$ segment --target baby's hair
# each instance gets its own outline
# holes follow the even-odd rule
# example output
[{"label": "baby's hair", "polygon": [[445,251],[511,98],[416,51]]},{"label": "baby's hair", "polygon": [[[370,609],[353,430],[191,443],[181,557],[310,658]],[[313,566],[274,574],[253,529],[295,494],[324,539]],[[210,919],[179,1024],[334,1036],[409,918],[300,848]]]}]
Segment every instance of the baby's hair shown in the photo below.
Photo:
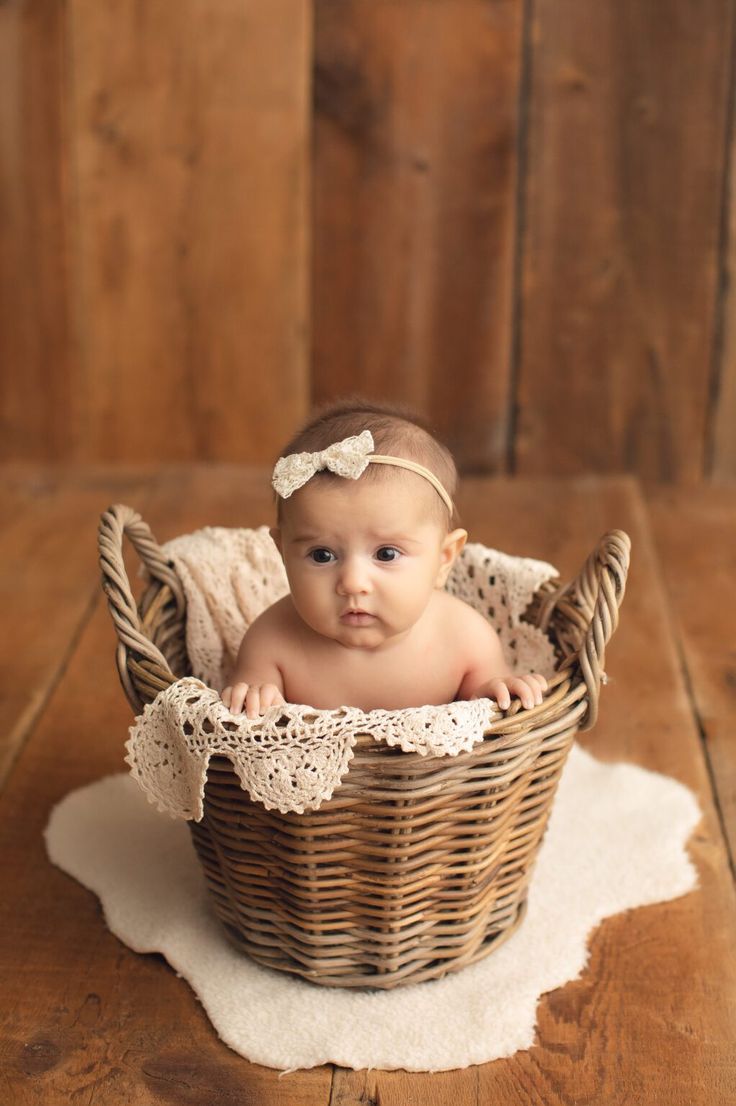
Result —
[{"label": "baby's hair", "polygon": [[[303,452],[316,452],[367,429],[372,433],[375,453],[398,456],[422,464],[436,476],[454,502],[458,481],[458,472],[451,452],[438,440],[427,422],[407,405],[369,401],[359,396],[349,396],[318,408],[304,427],[292,438],[281,452],[280,457]],[[417,480],[416,476],[405,469],[388,465],[370,464],[359,479],[377,483],[400,479]],[[448,510],[439,494],[427,483],[429,510],[440,526],[451,529],[460,524],[456,507],[451,519]],[[312,480],[332,483],[345,479],[324,469],[315,475]],[[278,525],[282,521],[284,501],[276,494]]]}]

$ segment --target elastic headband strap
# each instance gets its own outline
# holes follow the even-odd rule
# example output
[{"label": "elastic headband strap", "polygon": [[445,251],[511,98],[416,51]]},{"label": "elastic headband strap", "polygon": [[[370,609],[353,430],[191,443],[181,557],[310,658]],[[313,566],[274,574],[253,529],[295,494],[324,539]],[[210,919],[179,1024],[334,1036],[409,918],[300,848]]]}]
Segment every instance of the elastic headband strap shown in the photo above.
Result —
[{"label": "elastic headband strap", "polygon": [[453,505],[448,493],[434,474],[424,466],[407,459],[385,455],[372,454],[368,457],[370,463],[386,464],[408,469],[422,476],[431,483],[443,500],[451,516],[453,512]]}]

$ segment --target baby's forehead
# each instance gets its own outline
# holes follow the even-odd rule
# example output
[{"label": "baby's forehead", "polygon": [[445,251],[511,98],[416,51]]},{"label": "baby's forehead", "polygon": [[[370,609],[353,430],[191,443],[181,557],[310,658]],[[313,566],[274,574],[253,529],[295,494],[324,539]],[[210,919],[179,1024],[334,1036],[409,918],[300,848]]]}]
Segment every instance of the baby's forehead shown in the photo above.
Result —
[{"label": "baby's forehead", "polygon": [[334,533],[361,531],[376,537],[405,536],[426,536],[427,529],[436,523],[428,497],[421,488],[413,488],[400,481],[383,480],[379,482],[361,484],[344,481],[320,484],[316,481],[303,488],[282,504],[281,518],[287,529],[314,532],[329,531]]}]

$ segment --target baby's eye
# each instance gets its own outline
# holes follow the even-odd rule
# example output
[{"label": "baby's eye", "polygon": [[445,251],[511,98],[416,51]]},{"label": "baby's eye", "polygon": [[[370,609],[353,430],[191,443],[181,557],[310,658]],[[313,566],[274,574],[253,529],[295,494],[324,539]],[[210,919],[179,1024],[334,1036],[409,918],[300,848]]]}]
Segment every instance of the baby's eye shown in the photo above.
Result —
[{"label": "baby's eye", "polygon": [[394,547],[382,547],[376,551],[376,559],[385,563],[391,563],[398,560],[402,555],[400,551]]},{"label": "baby's eye", "polygon": [[314,563],[321,564],[326,564],[330,562],[334,555],[327,549],[322,547],[311,550],[308,555],[313,561]]}]

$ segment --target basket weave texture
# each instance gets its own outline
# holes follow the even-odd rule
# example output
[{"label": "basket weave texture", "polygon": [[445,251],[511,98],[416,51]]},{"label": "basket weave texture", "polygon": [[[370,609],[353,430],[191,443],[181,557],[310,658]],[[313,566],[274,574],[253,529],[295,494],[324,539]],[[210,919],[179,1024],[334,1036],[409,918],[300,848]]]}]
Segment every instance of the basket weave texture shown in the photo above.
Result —
[{"label": "basket weave texture", "polygon": [[[226,757],[210,761],[203,820],[188,823],[216,911],[232,944],[259,963],[329,986],[385,988],[437,978],[486,957],[514,932],[523,917],[530,879],[562,769],[576,732],[595,724],[606,646],[616,627],[628,569],[630,539],[620,530],[603,536],[576,577],[562,588],[554,582],[541,586],[525,617],[551,635],[560,662],[541,706],[521,711],[518,700],[486,728],[484,741],[455,757],[435,757],[405,752],[359,735],[349,770],[337,792],[317,810],[300,813],[269,810],[248,798]],[[102,582],[118,637],[117,664],[123,688],[136,713],[190,669],[185,645],[186,599],[179,578],[141,517],[129,507],[115,504],[102,514],[98,533]],[[121,553],[127,535],[153,579],[138,604],[134,601]]]}]

